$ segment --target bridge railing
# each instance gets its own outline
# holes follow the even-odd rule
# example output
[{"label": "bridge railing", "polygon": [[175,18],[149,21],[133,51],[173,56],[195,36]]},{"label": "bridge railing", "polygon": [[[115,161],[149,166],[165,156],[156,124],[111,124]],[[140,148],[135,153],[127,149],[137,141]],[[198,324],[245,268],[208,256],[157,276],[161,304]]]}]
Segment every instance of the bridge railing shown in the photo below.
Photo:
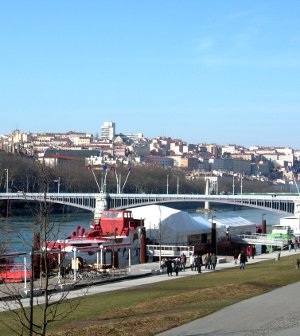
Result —
[{"label": "bridge railing", "polygon": [[300,212],[300,197],[295,195],[255,194],[217,195],[185,194],[136,194],[92,193],[47,193],[45,196],[44,193],[33,193],[19,192],[17,193],[0,193],[0,200],[20,200],[43,201],[46,195],[46,201],[68,205],[92,211],[103,207],[103,203],[108,209],[123,209],[152,204],[159,204],[175,202],[211,202],[229,204],[235,204],[262,209],[267,209],[285,214],[292,214]]}]

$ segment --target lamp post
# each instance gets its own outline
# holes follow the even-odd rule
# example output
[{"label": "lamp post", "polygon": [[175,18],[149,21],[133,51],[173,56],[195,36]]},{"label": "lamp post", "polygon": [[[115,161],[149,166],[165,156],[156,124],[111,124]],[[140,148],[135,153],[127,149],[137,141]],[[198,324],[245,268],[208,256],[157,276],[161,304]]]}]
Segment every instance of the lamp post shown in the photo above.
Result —
[{"label": "lamp post", "polygon": [[159,270],[161,271],[162,262],[161,247],[162,249],[161,238],[161,219],[159,222]]},{"label": "lamp post", "polygon": [[75,246],[73,249],[73,269],[74,275],[73,280],[76,281],[77,275],[78,266],[79,266],[77,259],[77,249]]},{"label": "lamp post", "polygon": [[242,196],[243,192],[243,177],[241,173],[240,176],[240,183],[241,181],[240,188],[240,193]]},{"label": "lamp post", "polygon": [[8,169],[4,169],[6,172],[6,193],[8,193]]},{"label": "lamp post", "polygon": [[167,175],[167,192],[165,193],[169,194],[169,175]]}]

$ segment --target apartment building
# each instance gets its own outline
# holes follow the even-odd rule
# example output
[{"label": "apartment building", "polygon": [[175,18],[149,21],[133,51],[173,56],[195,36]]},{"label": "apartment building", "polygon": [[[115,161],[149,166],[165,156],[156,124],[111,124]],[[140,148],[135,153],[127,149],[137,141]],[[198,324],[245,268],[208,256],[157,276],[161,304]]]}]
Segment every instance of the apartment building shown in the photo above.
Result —
[{"label": "apartment building", "polygon": [[101,138],[104,139],[108,139],[112,141],[114,139],[115,135],[115,123],[111,121],[105,121],[101,127]]}]

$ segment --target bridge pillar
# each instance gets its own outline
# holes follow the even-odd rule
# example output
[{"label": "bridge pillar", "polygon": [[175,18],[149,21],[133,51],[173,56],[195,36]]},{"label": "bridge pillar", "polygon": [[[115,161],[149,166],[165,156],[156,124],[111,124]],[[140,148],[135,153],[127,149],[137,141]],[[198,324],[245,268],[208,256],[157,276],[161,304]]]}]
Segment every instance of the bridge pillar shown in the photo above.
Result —
[{"label": "bridge pillar", "polygon": [[[205,195],[209,195],[209,179],[206,179],[206,182]],[[205,205],[204,209],[207,210],[209,210],[210,209],[210,205],[208,201],[205,201]]]},{"label": "bridge pillar", "polygon": [[[218,177],[212,176],[207,176],[209,177],[205,177],[206,184],[205,195],[212,195],[213,193],[218,194]],[[205,204],[205,210],[209,210],[210,208],[210,206],[209,201],[206,201]]]},{"label": "bridge pillar", "polygon": [[105,193],[100,193],[100,194],[96,196],[96,201],[94,213],[94,219],[96,220],[100,219],[102,212],[107,209],[107,203],[108,205],[107,198],[107,194]]}]

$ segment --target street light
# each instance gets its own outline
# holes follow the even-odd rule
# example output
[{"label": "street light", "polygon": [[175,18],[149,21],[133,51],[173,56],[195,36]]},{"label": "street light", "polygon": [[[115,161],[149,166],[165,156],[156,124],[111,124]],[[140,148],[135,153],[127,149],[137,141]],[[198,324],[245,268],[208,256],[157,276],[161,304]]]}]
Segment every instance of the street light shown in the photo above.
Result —
[{"label": "street light", "polygon": [[169,194],[169,175],[167,175],[167,192],[165,193]]},{"label": "street light", "polygon": [[8,169],[4,169],[5,172],[6,170],[6,193],[8,193]]},{"label": "street light", "polygon": [[240,175],[240,184],[241,182],[240,187],[241,191],[240,192],[241,196],[243,193],[243,177],[241,173]]}]

